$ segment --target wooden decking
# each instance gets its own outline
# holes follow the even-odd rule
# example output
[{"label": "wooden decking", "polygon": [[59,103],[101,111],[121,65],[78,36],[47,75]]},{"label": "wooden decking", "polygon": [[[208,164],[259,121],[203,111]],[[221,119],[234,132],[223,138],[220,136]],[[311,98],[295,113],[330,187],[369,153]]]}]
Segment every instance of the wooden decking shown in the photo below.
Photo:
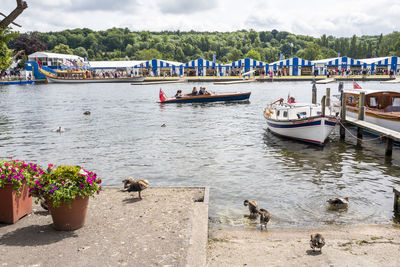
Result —
[{"label": "wooden decking", "polygon": [[360,127],[369,131],[374,132],[378,134],[394,140],[396,141],[400,141],[400,132],[395,131],[384,127],[379,126],[375,124],[353,118],[346,116],[346,122],[355,126]]}]

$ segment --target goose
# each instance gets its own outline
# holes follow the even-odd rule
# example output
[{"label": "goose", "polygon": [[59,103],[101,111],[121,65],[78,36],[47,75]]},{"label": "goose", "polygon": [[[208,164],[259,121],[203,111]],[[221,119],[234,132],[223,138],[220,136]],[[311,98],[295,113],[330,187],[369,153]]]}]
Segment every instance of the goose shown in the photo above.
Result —
[{"label": "goose", "polygon": [[340,198],[339,198],[335,197],[337,198],[332,198],[326,201],[330,204],[330,208],[333,209],[347,209],[348,207],[349,201],[348,197]]},{"label": "goose", "polygon": [[86,111],[82,114],[86,115],[90,115],[92,113],[90,111]]},{"label": "goose", "polygon": [[166,127],[166,124],[165,123],[160,126],[162,127]]},{"label": "goose", "polygon": [[132,177],[128,177],[130,178],[127,178],[122,181],[124,185],[124,189],[129,192],[138,192],[140,200],[141,199],[142,199],[141,195],[141,191],[149,187],[149,183],[147,180],[143,179],[133,179]]},{"label": "goose", "polygon": [[266,210],[262,208],[261,208],[258,213],[260,214],[260,223],[261,229],[262,231],[263,227],[266,229],[267,229],[267,223],[269,222],[270,218],[270,213]]},{"label": "goose", "polygon": [[322,248],[325,244],[325,240],[323,236],[321,234],[317,233],[311,235],[310,246],[315,252],[315,248],[319,248],[321,252],[322,250]]},{"label": "goose", "polygon": [[258,205],[256,201],[252,200],[245,200],[243,204],[245,205],[243,206],[248,206],[250,213],[250,217],[255,217],[257,216],[259,212],[258,209]]},{"label": "goose", "polygon": [[56,130],[56,132],[64,132],[64,130],[60,125]]}]

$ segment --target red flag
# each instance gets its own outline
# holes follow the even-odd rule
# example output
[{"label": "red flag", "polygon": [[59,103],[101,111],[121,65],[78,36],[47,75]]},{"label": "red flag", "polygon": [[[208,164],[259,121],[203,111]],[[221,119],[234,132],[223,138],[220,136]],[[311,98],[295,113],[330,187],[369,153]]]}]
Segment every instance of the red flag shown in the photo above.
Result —
[{"label": "red flag", "polygon": [[41,64],[39,59],[37,61],[39,69],[40,67],[41,69]]},{"label": "red flag", "polygon": [[356,89],[362,89],[362,88],[359,84],[354,81],[353,82],[353,88]]},{"label": "red flag", "polygon": [[159,96],[159,98],[161,102],[164,102],[166,99],[163,91],[160,87]]}]

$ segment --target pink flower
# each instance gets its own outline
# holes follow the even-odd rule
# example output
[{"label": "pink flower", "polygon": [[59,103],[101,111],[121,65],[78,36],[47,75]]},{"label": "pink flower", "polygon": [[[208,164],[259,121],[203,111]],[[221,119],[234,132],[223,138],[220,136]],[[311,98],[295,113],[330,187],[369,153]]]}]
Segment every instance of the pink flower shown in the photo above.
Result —
[{"label": "pink flower", "polygon": [[52,169],[54,166],[54,164],[50,164],[52,163],[48,164],[48,169]]}]

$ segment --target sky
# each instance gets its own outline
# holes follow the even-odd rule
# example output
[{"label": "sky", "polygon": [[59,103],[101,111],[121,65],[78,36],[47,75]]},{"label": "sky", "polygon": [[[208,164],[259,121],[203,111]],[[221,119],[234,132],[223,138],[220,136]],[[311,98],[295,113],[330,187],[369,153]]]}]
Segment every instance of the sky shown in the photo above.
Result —
[{"label": "sky", "polygon": [[[390,33],[400,29],[400,1],[386,0],[336,0],[330,1],[316,0],[184,0],[25,0],[28,4],[28,8],[15,21],[24,27],[14,29],[23,32],[37,31],[44,32],[78,28],[89,28],[95,30],[104,30],[114,27],[128,28],[133,31],[147,30],[152,31],[174,30],[187,31],[228,31],[245,30],[269,31],[273,29],[317,37],[323,34],[332,35],[336,37],[349,37],[353,35],[377,35]],[[16,7],[16,0],[1,0],[0,12],[8,14]]]}]

